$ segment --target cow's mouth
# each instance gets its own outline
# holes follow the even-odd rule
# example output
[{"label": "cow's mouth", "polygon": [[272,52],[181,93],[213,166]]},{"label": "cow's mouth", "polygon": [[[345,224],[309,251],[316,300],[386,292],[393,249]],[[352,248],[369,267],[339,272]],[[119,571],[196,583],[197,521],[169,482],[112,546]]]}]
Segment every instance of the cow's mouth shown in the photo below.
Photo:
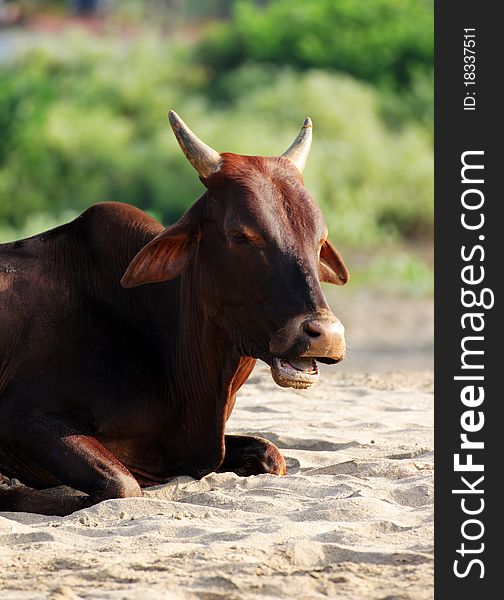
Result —
[{"label": "cow's mouth", "polygon": [[318,381],[320,375],[316,360],[312,358],[301,358],[293,359],[273,358],[271,365],[271,372],[274,380],[280,387],[289,387],[299,389],[306,389]]}]

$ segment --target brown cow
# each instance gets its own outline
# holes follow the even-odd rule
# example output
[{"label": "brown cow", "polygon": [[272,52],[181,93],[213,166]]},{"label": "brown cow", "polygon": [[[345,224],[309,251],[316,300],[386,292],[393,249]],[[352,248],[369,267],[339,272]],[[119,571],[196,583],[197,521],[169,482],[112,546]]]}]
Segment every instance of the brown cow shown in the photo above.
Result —
[{"label": "brown cow", "polygon": [[[281,158],[219,154],[200,141],[173,111],[168,118],[181,147],[207,189],[178,222],[166,229],[141,211],[124,203],[97,203],[72,222],[37,236],[0,246],[0,505],[0,509],[63,515],[106,499],[141,495],[141,487],[160,483],[181,473],[199,478],[215,470],[230,470],[242,475],[265,473],[285,475],[285,461],[276,446],[261,438],[224,435],[225,425],[235,403],[236,394],[251,372],[258,357],[269,364],[278,385],[305,388],[318,379],[317,361],[336,363],[345,356],[344,326],[331,313],[319,281],[344,284],[349,276],[340,256],[329,241],[321,212],[303,186],[302,172],[311,144],[312,121],[307,119],[297,139]],[[62,483],[86,494],[67,497],[47,490]]]}]

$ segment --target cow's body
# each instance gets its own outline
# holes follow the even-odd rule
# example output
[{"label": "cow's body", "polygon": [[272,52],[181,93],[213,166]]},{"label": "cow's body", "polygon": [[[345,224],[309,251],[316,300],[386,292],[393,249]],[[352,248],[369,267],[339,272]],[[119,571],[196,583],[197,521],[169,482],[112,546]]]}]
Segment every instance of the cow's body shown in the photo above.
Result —
[{"label": "cow's body", "polygon": [[[0,422],[9,424],[9,429],[1,428],[0,439],[6,449],[22,436],[26,426],[26,417],[36,411],[77,422],[82,431],[94,437],[107,448],[143,483],[156,483],[176,474],[202,475],[218,467],[223,459],[225,421],[237,388],[244,382],[255,362],[219,346],[219,335],[190,326],[192,322],[203,323],[193,312],[199,306],[190,296],[198,291],[191,288],[191,295],[184,298],[182,290],[191,274],[191,267],[180,278],[132,291],[120,288],[119,282],[126,268],[138,251],[163,230],[161,225],[136,208],[123,204],[106,203],[92,207],[75,221],[39,236],[0,246],[0,304],[3,314],[0,324]],[[42,473],[32,476],[31,465],[24,469],[21,463],[9,467],[18,479],[37,487],[43,487],[55,481]],[[216,424],[214,431],[208,431],[208,419]],[[8,474],[9,465],[4,465],[4,474]]]},{"label": "cow's body", "polygon": [[[316,245],[324,225],[314,205],[303,209],[306,198],[294,167],[285,159],[257,159],[219,154],[219,168],[205,176],[209,191],[173,226],[167,229],[139,210],[126,204],[108,203],[94,205],[73,222],[28,239],[0,246],[0,509],[65,514],[107,498],[140,495],[140,486],[154,485],[180,473],[200,477],[216,469],[231,470],[243,475],[261,473],[285,474],[285,461],[276,447],[261,438],[224,436],[225,424],[234,405],[236,392],[248,377],[258,357],[270,362],[280,384],[307,388],[313,357],[337,362],[345,351],[333,329],[338,325],[323,298],[317,276],[310,274],[316,266]],[[323,238],[319,245],[319,272],[325,277],[346,277],[339,257]],[[64,484],[86,493],[81,497],[49,497],[44,489]],[[266,249],[268,235],[285,249],[275,254]],[[283,219],[292,239],[279,237],[278,224]],[[292,297],[282,298],[282,288],[292,284],[298,289]],[[243,210],[236,206],[236,196],[243,196]],[[250,182],[244,176],[245,167],[251,170]],[[315,246],[303,258],[306,244]],[[293,217],[296,201],[299,213]],[[23,483],[12,485],[13,478]]]}]

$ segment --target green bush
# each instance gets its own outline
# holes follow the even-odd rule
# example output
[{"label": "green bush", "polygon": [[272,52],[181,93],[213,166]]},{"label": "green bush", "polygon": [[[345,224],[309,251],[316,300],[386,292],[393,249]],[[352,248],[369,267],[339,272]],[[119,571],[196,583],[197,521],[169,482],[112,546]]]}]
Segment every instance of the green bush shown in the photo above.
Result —
[{"label": "green bush", "polygon": [[168,108],[181,105],[201,83],[202,73],[198,68],[188,69],[180,50],[170,48],[156,39],[144,39],[137,45],[120,45],[113,41],[70,35],[59,43],[48,43],[7,65],[0,65],[0,129],[0,222],[20,227],[28,214],[47,210],[54,215],[66,209],[81,210],[96,201],[113,199],[131,202],[169,217],[177,216],[187,204],[187,191],[198,192],[198,181],[180,182],[177,174],[184,159],[170,144],[166,114]]},{"label": "green bush", "polygon": [[384,116],[384,94],[348,76],[313,69],[301,73],[289,68],[246,65],[230,74],[225,82],[232,102],[217,106],[208,100],[206,72],[188,61],[186,51],[153,38],[119,46],[104,40],[71,37],[29,53],[11,64],[0,66],[0,128],[0,226],[8,233],[23,228],[30,214],[47,213],[56,219],[67,210],[80,212],[96,201],[126,201],[138,206],[169,224],[204,190],[181,152],[166,123],[166,111],[174,107],[202,138],[218,150],[249,154],[280,154],[288,147],[307,114],[314,120],[314,145],[305,173],[306,186],[322,207],[334,240],[352,249],[432,232],[432,145],[429,128],[414,123],[396,130]]},{"label": "green bush", "polygon": [[265,3],[254,0],[232,0],[232,21],[215,25],[209,32],[200,49],[200,57],[213,71],[216,78],[248,61],[280,65],[291,65],[300,69],[321,68],[342,71],[364,80],[396,89],[407,87],[415,74],[431,72],[433,63],[433,0],[368,0],[362,3],[351,0],[277,0]]}]

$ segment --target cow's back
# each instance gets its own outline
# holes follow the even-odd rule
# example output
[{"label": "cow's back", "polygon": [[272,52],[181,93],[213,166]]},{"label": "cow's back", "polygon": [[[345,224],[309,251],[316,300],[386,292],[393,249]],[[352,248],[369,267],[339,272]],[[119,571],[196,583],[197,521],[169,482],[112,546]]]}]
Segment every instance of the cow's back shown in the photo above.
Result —
[{"label": "cow's back", "polygon": [[131,259],[139,249],[163,229],[162,225],[135,207],[120,203],[103,203],[94,205],[73,221],[32,237],[0,245],[0,343],[5,340],[5,334],[14,321],[18,326],[20,321],[41,315],[41,310],[52,310],[69,308],[76,295],[103,296],[121,292],[120,279]]},{"label": "cow's back", "polygon": [[[93,206],[72,222],[27,239],[0,245],[0,419],[10,400],[26,410],[49,404],[54,411],[67,410],[71,405],[94,397],[98,406],[101,395],[105,399],[111,392],[108,387],[113,386],[116,394],[122,373],[145,356],[145,342],[130,329],[126,313],[120,306],[127,292],[120,287],[120,278],[135,253],[163,228],[159,223],[134,207],[117,203],[104,203]],[[116,356],[119,347],[122,356]],[[76,405],[75,411],[83,408]]]}]

